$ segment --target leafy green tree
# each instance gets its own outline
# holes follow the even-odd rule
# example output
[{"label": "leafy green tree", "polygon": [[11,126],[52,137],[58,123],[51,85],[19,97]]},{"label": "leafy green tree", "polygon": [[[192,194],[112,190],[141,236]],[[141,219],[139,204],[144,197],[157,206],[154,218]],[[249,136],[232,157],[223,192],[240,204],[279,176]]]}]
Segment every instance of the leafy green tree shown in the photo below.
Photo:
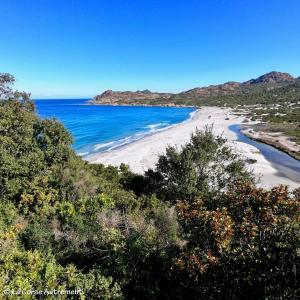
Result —
[{"label": "leafy green tree", "polygon": [[[45,189],[45,181],[49,181],[49,177],[55,172],[58,166],[63,164],[67,160],[70,155],[70,151],[71,137],[61,124],[54,120],[41,120],[35,115],[33,104],[26,98],[19,99],[15,93],[6,93],[7,100],[0,100],[0,192],[0,196],[4,199],[13,199],[20,202],[23,194],[24,201],[27,201],[31,204],[38,199],[40,193],[36,188],[40,182]],[[1,85],[6,86],[2,81]]]},{"label": "leafy green tree", "polygon": [[203,131],[197,130],[191,137],[191,141],[184,146],[179,150],[174,147],[167,147],[165,155],[160,156],[155,169],[146,171],[146,181],[148,181],[148,188],[151,192],[155,191],[159,197],[174,203],[179,199],[186,199],[192,201],[195,197],[200,196],[211,197],[224,191],[231,186],[233,186],[240,181],[254,181],[251,173],[247,171],[244,161],[227,146],[225,138],[213,135],[213,128],[209,127]]}]

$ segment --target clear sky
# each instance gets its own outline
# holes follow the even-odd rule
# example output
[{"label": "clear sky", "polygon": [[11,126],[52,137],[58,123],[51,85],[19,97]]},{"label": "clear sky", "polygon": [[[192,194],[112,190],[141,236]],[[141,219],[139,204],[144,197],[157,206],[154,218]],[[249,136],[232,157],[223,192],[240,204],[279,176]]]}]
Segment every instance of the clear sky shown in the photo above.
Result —
[{"label": "clear sky", "polygon": [[211,84],[221,83],[230,80],[243,81],[273,70],[288,72],[295,76],[300,76],[300,0],[134,0],[0,0],[0,72],[9,72],[16,76],[18,89],[31,91],[34,98],[89,97],[108,89],[119,90],[128,90],[149,89],[155,91],[169,91],[174,92]]}]

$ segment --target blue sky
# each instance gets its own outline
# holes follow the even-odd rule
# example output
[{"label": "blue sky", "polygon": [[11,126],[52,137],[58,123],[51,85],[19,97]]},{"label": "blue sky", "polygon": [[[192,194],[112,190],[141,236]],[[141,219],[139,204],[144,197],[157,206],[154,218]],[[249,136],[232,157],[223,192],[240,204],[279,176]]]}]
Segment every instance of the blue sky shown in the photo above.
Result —
[{"label": "blue sky", "polygon": [[273,70],[284,71],[300,77],[300,0],[253,0],[249,1],[235,0],[187,0],[183,1],[155,0],[85,0],[59,0],[16,0],[12,1],[0,0],[1,7],[0,30],[0,72],[9,72],[16,76],[18,89],[31,91],[34,98],[89,97],[108,89],[119,90],[128,90],[149,89],[155,91],[170,91],[174,92],[230,80],[243,81]]}]

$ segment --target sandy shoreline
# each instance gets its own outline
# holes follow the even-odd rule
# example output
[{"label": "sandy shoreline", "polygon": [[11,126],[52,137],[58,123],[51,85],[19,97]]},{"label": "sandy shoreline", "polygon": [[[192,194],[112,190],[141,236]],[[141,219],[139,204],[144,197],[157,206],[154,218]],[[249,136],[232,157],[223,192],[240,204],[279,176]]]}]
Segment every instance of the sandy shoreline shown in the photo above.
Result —
[{"label": "sandy shoreline", "polygon": [[242,123],[243,117],[234,115],[230,109],[223,109],[216,107],[203,107],[194,113],[191,119],[187,121],[174,126],[164,131],[162,131],[122,147],[105,153],[93,154],[85,159],[93,163],[102,163],[106,165],[113,165],[118,166],[122,163],[128,164],[133,171],[137,173],[142,173],[148,169],[154,167],[159,155],[163,154],[167,145],[179,147],[188,142],[191,134],[197,129],[203,129],[207,125],[213,125],[215,134],[222,135],[227,138],[229,145],[238,153],[247,158],[256,160],[257,162],[248,166],[253,169],[255,175],[261,178],[260,186],[268,188],[279,184],[286,184],[293,188],[299,187],[300,183],[295,182],[279,175],[270,162],[265,159],[258,149],[253,146],[237,141],[237,135],[227,127],[231,125]]}]

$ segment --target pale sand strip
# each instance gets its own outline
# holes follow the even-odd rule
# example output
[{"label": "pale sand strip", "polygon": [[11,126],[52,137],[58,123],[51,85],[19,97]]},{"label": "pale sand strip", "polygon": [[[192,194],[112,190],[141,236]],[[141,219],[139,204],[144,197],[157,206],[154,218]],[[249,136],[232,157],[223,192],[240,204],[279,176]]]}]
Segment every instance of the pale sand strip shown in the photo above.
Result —
[{"label": "pale sand strip", "polygon": [[[149,168],[154,167],[159,155],[164,153],[167,145],[177,146],[178,148],[189,141],[190,135],[194,132],[196,128],[200,129],[204,129],[206,125],[213,125],[215,134],[222,135],[227,138],[229,144],[236,152],[249,159],[256,159],[256,163],[249,165],[253,170],[255,175],[261,178],[260,186],[265,187],[271,187],[280,184],[286,184],[293,188],[300,187],[300,182],[295,182],[287,178],[279,176],[273,167],[255,147],[238,141],[235,133],[227,128],[231,125],[236,124],[241,124],[243,118],[232,114],[230,109],[223,109],[216,107],[203,107],[196,112],[191,119],[167,129],[120,148],[108,152],[90,155],[86,159],[90,162],[118,166],[122,163],[128,164],[133,172],[142,174]],[[225,119],[229,116],[229,120]]]}]

